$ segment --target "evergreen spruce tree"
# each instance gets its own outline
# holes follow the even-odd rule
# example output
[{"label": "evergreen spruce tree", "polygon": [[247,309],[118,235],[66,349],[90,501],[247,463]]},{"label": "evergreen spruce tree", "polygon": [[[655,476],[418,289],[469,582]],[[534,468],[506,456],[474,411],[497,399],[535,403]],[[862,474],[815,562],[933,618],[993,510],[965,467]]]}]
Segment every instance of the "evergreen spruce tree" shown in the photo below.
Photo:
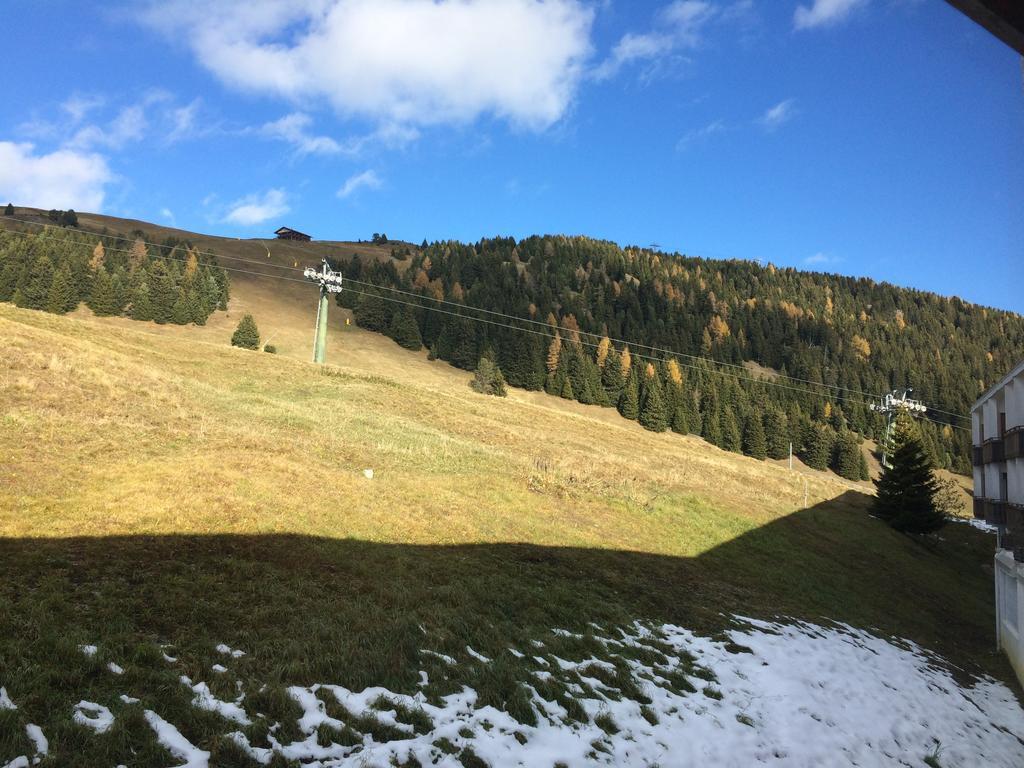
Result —
[{"label": "evergreen spruce tree", "polygon": [[868,464],[863,452],[864,451],[859,451],[859,480],[866,481],[870,480],[870,474]]},{"label": "evergreen spruce tree", "polygon": [[198,326],[205,325],[208,315],[207,307],[204,302],[202,296],[202,285],[200,281],[186,293],[186,306],[189,322]]},{"label": "evergreen spruce tree", "polygon": [[471,388],[482,394],[505,397],[507,393],[506,383],[500,369],[490,356],[485,355],[480,358],[474,377],[470,383]]},{"label": "evergreen spruce tree", "polygon": [[672,416],[670,426],[673,432],[684,435],[689,433],[690,429],[689,414],[684,402],[683,398],[689,398],[689,393],[684,393],[678,401]]},{"label": "evergreen spruce tree", "polygon": [[147,280],[140,280],[137,285],[131,296],[131,305],[130,314],[133,319],[139,321],[150,321],[154,319],[153,308]]},{"label": "evergreen spruce tree", "polygon": [[637,373],[635,368],[631,368],[619,398],[617,406],[619,414],[627,419],[634,420],[638,419],[640,410],[639,407],[639,385]]},{"label": "evergreen spruce tree", "polygon": [[873,507],[873,513],[897,530],[908,533],[920,534],[933,532],[945,525],[946,519],[936,502],[938,487],[915,425],[909,416],[901,414],[897,419],[894,431],[894,450],[890,458],[890,466],[883,469],[882,474],[877,483],[877,494]]},{"label": "evergreen spruce tree", "polygon": [[563,399],[574,400],[575,396],[572,384],[571,378],[567,376],[562,376],[562,385],[560,395]]},{"label": "evergreen spruce tree", "polygon": [[821,426],[812,426],[807,441],[807,446],[802,457],[805,464],[812,469],[823,470],[827,469],[831,458],[834,438],[830,428]]},{"label": "evergreen spruce tree", "polygon": [[16,291],[20,278],[22,270],[22,264],[12,261],[3,266],[0,270],[0,301],[6,302],[12,300]]},{"label": "evergreen spruce tree", "polygon": [[748,418],[745,427],[743,439],[743,452],[747,455],[762,460],[767,457],[767,444],[760,413],[755,411]]},{"label": "evergreen spruce tree", "polygon": [[395,342],[404,348],[415,351],[421,350],[422,344],[419,328],[410,306],[404,305],[393,314],[389,329],[388,334]]},{"label": "evergreen spruce tree", "polygon": [[613,346],[608,352],[605,362],[601,369],[601,383],[610,404],[617,404],[621,395],[625,382],[622,370],[621,355]]},{"label": "evergreen spruce tree", "polygon": [[648,430],[656,432],[663,432],[667,429],[668,421],[659,378],[655,376],[646,380],[641,406],[638,417],[639,423]]},{"label": "evergreen spruce tree", "polygon": [[4,215],[9,217],[14,216],[15,212],[14,208],[12,203],[8,203],[4,211]]},{"label": "evergreen spruce tree", "polygon": [[87,304],[94,313],[99,316],[107,316],[115,314],[112,281],[106,269],[101,266],[93,277],[90,294],[87,300]]},{"label": "evergreen spruce tree", "polygon": [[722,416],[721,407],[715,389],[707,384],[702,400],[701,414],[702,420],[702,435],[706,441],[720,447],[723,443],[721,425]]},{"label": "evergreen spruce tree", "polygon": [[383,333],[389,329],[391,320],[391,311],[389,305],[377,294],[373,292],[368,292],[361,296],[354,310],[353,314],[357,325],[368,330]]},{"label": "evergreen spruce tree", "polygon": [[174,318],[174,306],[178,296],[178,290],[174,278],[170,273],[166,265],[161,261],[156,261],[150,266],[148,283],[152,313],[152,319],[161,324],[172,322]]},{"label": "evergreen spruce tree", "polygon": [[842,477],[855,481],[861,479],[861,465],[863,458],[859,439],[855,433],[847,431],[836,441],[832,466],[833,471]]},{"label": "evergreen spruce tree", "polygon": [[721,442],[720,447],[728,451],[742,453],[742,436],[737,419],[732,408],[726,407],[721,409]]},{"label": "evergreen spruce tree", "polygon": [[259,349],[260,343],[260,339],[258,330],[254,320],[251,314],[245,314],[241,320],[232,336],[231,345],[253,350]]},{"label": "evergreen spruce tree", "polygon": [[765,411],[763,424],[766,441],[767,457],[774,459],[784,459],[788,457],[789,447],[789,436],[785,413],[780,409],[773,406]]},{"label": "evergreen spruce tree", "polygon": [[172,311],[171,320],[174,324],[183,325],[190,323],[192,319],[185,292],[183,288],[178,288],[177,297],[172,307]]},{"label": "evergreen spruce tree", "polygon": [[48,301],[54,270],[53,263],[47,255],[40,255],[23,275],[14,296],[14,303],[20,307],[32,309],[44,309]]},{"label": "evergreen spruce tree", "polygon": [[74,281],[67,263],[58,267],[52,280],[45,308],[49,312],[63,314],[76,308],[78,303]]}]

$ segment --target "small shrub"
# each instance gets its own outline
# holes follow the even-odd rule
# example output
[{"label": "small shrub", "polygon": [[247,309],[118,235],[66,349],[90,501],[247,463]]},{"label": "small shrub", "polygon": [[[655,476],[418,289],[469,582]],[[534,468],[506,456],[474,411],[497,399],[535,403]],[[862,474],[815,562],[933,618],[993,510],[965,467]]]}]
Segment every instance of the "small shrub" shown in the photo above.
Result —
[{"label": "small shrub", "polygon": [[269,344],[264,345],[264,352],[272,354],[277,354],[276,346]]},{"label": "small shrub", "polygon": [[472,389],[483,394],[503,397],[507,395],[506,383],[500,368],[488,357],[484,356],[480,358],[474,377],[470,384]]}]

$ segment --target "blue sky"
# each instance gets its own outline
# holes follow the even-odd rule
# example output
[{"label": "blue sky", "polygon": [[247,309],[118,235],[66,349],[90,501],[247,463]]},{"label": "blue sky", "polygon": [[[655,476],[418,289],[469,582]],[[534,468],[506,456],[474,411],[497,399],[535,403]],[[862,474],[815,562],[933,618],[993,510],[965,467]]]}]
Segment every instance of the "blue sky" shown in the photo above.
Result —
[{"label": "blue sky", "polygon": [[1020,57],[940,0],[685,0],[663,3],[568,0],[174,0],[153,3],[6,2],[4,98],[0,103],[0,198],[20,204],[93,210],[230,236],[264,236],[283,223],[325,239],[367,239],[374,231],[409,240],[557,233],[580,234],[711,257],[735,257],[871,277],[1024,312],[1024,86]]}]

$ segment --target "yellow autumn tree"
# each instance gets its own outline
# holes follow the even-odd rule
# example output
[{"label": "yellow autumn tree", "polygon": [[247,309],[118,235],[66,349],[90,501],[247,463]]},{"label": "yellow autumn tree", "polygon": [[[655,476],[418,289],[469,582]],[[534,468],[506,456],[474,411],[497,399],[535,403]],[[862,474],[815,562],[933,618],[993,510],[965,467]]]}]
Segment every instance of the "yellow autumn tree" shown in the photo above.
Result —
[{"label": "yellow autumn tree", "polygon": [[553,373],[557,370],[559,362],[561,350],[561,336],[556,332],[549,346],[546,362],[546,366],[549,373]]},{"label": "yellow autumn tree", "polygon": [[596,353],[596,361],[599,368],[603,369],[605,363],[611,347],[610,339],[605,335],[599,342]]},{"label": "yellow autumn tree", "polygon": [[147,252],[145,243],[140,239],[136,239],[131,247],[128,258],[130,271],[134,272],[146,262],[147,258]]},{"label": "yellow autumn tree", "polygon": [[105,250],[102,242],[98,242],[93,250],[93,256],[89,263],[89,267],[91,271],[96,272],[103,265],[105,257]]},{"label": "yellow autumn tree", "polygon": [[667,363],[666,366],[668,373],[669,379],[677,386],[682,384],[682,375],[678,364],[675,358],[670,358]]},{"label": "yellow autumn tree", "polygon": [[624,377],[628,376],[630,370],[632,366],[632,356],[627,345],[623,349],[620,360],[620,365],[622,374]]},{"label": "yellow autumn tree", "polygon": [[856,353],[860,358],[865,360],[869,358],[871,354],[871,348],[869,342],[865,339],[858,335],[854,335],[851,341],[851,345]]}]

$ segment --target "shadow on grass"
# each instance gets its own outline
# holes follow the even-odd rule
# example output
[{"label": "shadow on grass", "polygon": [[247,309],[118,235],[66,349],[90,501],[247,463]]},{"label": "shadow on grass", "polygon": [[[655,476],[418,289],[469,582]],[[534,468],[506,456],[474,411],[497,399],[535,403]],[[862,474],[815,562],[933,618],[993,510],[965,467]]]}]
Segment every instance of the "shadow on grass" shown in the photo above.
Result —
[{"label": "shadow on grass", "polygon": [[907,637],[947,654],[960,665],[975,661],[992,670],[990,540],[967,526],[948,526],[941,541],[925,545],[895,533],[865,514],[867,496],[851,492],[764,526],[691,559],[630,552],[504,544],[429,546],[373,543],[292,535],[137,536],[94,538],[0,540],[0,561],[5,565],[0,600],[0,669],[16,666],[35,638],[42,640],[55,633],[85,643],[98,636],[147,638],[181,647],[213,640],[251,649],[256,664],[277,675],[300,680],[331,679],[353,687],[377,685],[408,687],[425,634],[437,650],[459,650],[469,643],[486,654],[559,627],[579,629],[591,621],[604,626],[642,620],[674,623],[711,633],[727,623],[726,614],[832,619]]},{"label": "shadow on grass", "polygon": [[[0,758],[31,752],[23,726],[35,718],[51,738],[50,764],[66,766],[113,764],[162,765],[169,757],[155,742],[140,708],[155,707],[197,744],[213,750],[216,765],[242,766],[220,716],[197,709],[178,675],[209,682],[215,694],[230,701],[237,685],[250,693],[246,705],[266,716],[254,737],[266,740],[266,722],[293,722],[278,737],[303,738],[293,724],[301,714],[283,686],[330,682],[356,690],[378,685],[397,692],[416,692],[421,668],[429,671],[428,696],[441,696],[471,685],[479,702],[530,716],[520,682],[525,674],[507,648],[591,656],[605,650],[587,631],[592,622],[608,632],[637,620],[674,623],[712,636],[729,626],[731,615],[837,620],[914,640],[973,673],[986,672],[1013,685],[1008,664],[992,650],[991,538],[963,524],[949,526],[939,539],[923,543],[895,533],[866,514],[867,496],[852,492],[781,519],[689,559],[633,552],[510,544],[423,546],[287,535],[143,536],[0,540],[0,681],[16,698],[21,710],[0,712]],[[117,705],[115,728],[102,738],[71,722],[70,711],[82,699]],[[217,653],[219,642],[248,652],[242,660]],[[551,634],[555,627],[587,634],[576,641]],[[460,664],[451,668],[423,648],[456,657]],[[98,644],[97,657],[85,659],[79,645]],[[123,692],[143,699],[140,705],[119,704]],[[563,689],[558,695],[571,713],[574,695]],[[211,674],[214,663],[230,665],[230,674]],[[123,675],[110,674],[109,660],[126,667]],[[479,664],[473,652],[491,657],[495,663]],[[544,651],[530,650],[537,639],[547,640]]]}]

